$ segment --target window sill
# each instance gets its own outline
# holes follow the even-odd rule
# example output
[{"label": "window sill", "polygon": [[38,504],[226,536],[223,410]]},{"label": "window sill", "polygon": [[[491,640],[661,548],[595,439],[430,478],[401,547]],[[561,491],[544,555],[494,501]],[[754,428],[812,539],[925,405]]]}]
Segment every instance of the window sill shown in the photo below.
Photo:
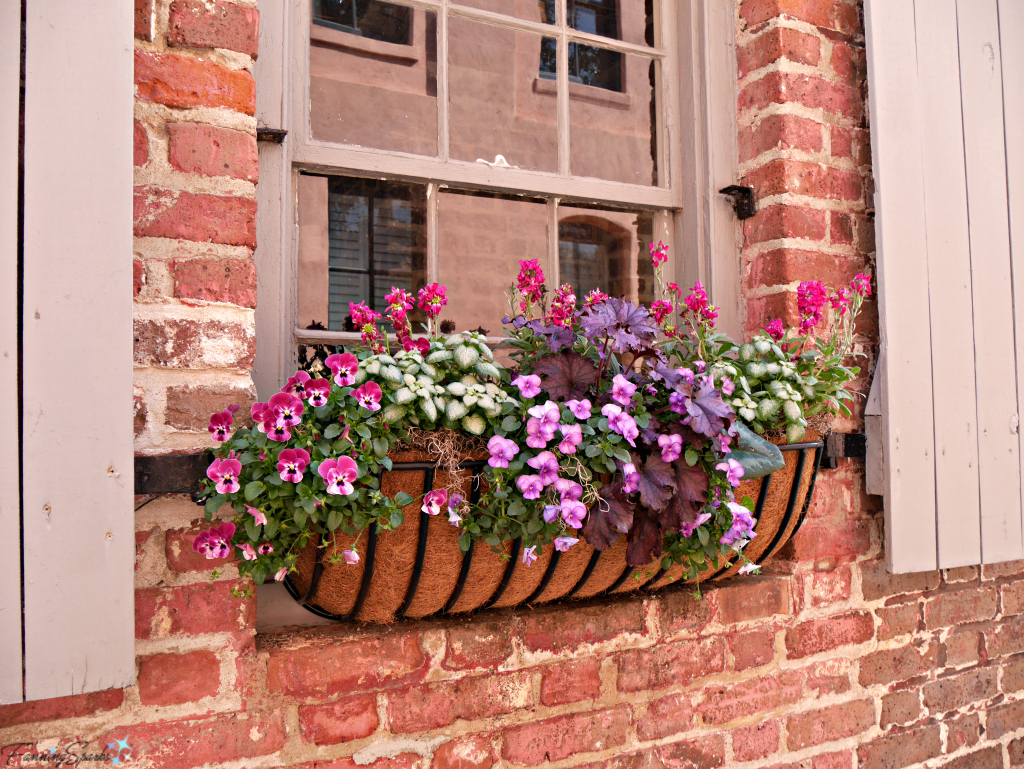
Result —
[{"label": "window sill", "polygon": [[[629,94],[617,92],[583,84],[569,82],[569,96],[571,100],[580,101],[627,110],[632,107],[632,99]],[[535,93],[555,96],[557,92],[557,81],[546,78],[536,77],[533,84],[533,89]]]},{"label": "window sill", "polygon": [[311,44],[319,44],[330,47],[344,49],[372,57],[405,63],[417,63],[421,58],[421,52],[416,45],[404,45],[369,39],[352,34],[311,23],[310,28],[310,38]]}]

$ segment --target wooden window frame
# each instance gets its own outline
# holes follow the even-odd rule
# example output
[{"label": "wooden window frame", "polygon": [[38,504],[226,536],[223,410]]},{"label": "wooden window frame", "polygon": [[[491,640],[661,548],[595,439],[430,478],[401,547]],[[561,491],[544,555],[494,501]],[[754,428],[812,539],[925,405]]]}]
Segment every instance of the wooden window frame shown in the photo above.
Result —
[{"label": "wooden window frame", "polygon": [[[738,231],[730,206],[716,191],[737,179],[734,13],[728,0],[658,0],[654,3],[656,46],[651,47],[579,32],[566,26],[566,0],[557,3],[558,24],[550,25],[463,6],[450,0],[402,0],[403,5],[436,13],[438,30],[437,73],[438,154],[433,157],[338,144],[311,137],[308,64],[312,5],[306,0],[261,0],[260,56],[255,69],[259,124],[289,131],[283,144],[261,144],[256,257],[260,299],[256,315],[257,348],[254,380],[261,398],[274,392],[295,366],[297,343],[342,344],[359,336],[340,331],[309,331],[297,327],[298,177],[302,172],[384,178],[427,185],[427,281],[438,280],[437,193],[447,187],[540,197],[548,199],[548,281],[558,284],[558,205],[598,204],[656,212],[654,238],[667,242],[673,255],[669,275],[682,285],[701,279],[721,309],[721,327],[733,333],[740,331]],[[447,19],[458,18],[557,39],[559,61],[556,98],[559,171],[550,173],[451,159],[449,152]],[[569,146],[571,86],[566,65],[569,42],[578,42],[657,61],[657,187],[571,176]]]}]

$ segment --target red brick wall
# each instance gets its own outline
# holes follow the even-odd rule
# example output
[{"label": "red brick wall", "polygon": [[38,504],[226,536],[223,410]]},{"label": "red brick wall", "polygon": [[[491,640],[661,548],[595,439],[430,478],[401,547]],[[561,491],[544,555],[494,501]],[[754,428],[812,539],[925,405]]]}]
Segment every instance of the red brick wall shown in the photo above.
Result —
[{"label": "red brick wall", "polygon": [[[679,590],[607,603],[500,613],[454,622],[404,624],[391,629],[341,627],[255,636],[255,602],[232,597],[233,568],[194,557],[190,535],[198,509],[183,497],[140,498],[137,516],[136,619],[138,684],[131,688],[0,708],[0,741],[5,757],[90,741],[90,752],[123,739],[137,761],[155,767],[410,767],[571,766],[814,769],[921,766],[983,769],[1024,765],[1024,563],[897,577],[885,574],[879,501],[863,493],[862,467],[843,460],[838,470],[823,472],[807,522],[767,575],[708,590],[700,601]],[[251,69],[258,20],[252,2],[137,1],[136,426],[138,451],[156,453],[206,446],[205,415],[228,400],[250,399],[255,281],[252,259],[257,172]],[[758,194],[761,211],[745,225],[744,269],[749,329],[794,310],[794,288],[801,279],[845,280],[873,262],[870,165],[865,118],[863,43],[859,2],[839,0],[738,0],[740,169]],[[858,342],[871,362],[876,339],[875,312],[868,308]],[[8,765],[40,765],[12,757]]]}]

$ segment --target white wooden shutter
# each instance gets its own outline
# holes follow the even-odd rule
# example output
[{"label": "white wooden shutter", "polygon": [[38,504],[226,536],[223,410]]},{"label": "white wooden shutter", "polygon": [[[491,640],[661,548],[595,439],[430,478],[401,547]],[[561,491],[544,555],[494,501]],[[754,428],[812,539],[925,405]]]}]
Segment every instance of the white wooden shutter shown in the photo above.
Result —
[{"label": "white wooden shutter", "polygon": [[865,0],[875,204],[881,344],[886,363],[879,376],[887,560],[890,571],[900,573],[1024,558],[1019,410],[1024,384],[1024,53],[1024,0]]},{"label": "white wooden shutter", "polygon": [[129,685],[134,680],[133,583],[134,557],[132,367],[132,194],[133,8],[126,0],[72,3],[55,0],[28,0],[26,21],[22,350],[23,433],[22,438],[24,574],[25,698],[40,699]]}]

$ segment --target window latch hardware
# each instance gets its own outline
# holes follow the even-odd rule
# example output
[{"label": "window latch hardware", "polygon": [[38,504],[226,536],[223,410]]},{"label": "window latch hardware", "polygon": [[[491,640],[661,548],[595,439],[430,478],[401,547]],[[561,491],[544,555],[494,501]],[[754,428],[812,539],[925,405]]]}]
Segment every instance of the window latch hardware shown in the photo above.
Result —
[{"label": "window latch hardware", "polygon": [[756,213],[756,208],[753,189],[751,187],[738,185],[731,185],[719,190],[720,194],[726,195],[732,198],[733,206],[735,212],[738,219],[743,220],[751,217]]},{"label": "window latch hardware", "polygon": [[282,144],[288,132],[286,129],[272,128],[261,126],[257,126],[257,142],[266,142]]}]

